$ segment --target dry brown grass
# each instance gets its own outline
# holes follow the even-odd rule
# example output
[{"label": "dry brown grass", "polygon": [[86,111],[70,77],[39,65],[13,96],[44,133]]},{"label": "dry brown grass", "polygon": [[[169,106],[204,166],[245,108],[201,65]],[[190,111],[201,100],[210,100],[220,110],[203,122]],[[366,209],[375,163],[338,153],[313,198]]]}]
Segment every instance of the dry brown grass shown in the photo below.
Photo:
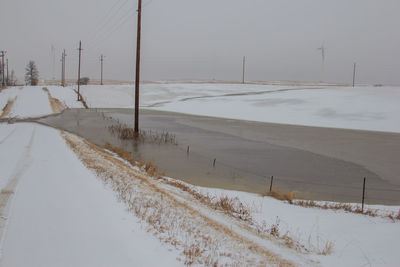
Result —
[{"label": "dry brown grass", "polygon": [[78,93],[78,91],[74,89],[74,90],[79,97],[80,100],[86,109],[90,108],[89,107],[86,101],[83,97],[82,94]]},{"label": "dry brown grass", "polygon": [[114,125],[108,127],[109,131],[114,134],[117,134],[120,139],[125,140],[134,140],[138,142],[145,142],[155,144],[170,144],[177,145],[176,136],[166,131],[161,132],[155,132],[150,130],[146,131],[140,129],[138,133],[132,128],[122,124]]},{"label": "dry brown grass", "polygon": [[132,166],[136,166],[137,164],[132,154],[132,153],[129,152],[121,148],[116,147],[111,145],[110,143],[106,143],[105,148],[115,153],[122,158],[129,162]]},{"label": "dry brown grass", "polygon": [[66,107],[59,99],[55,98],[52,97],[50,92],[49,91],[46,87],[41,88],[46,92],[47,92],[49,101],[51,106],[52,111],[56,113],[61,113]]},{"label": "dry brown grass", "polygon": [[13,99],[9,99],[6,105],[3,107],[2,112],[0,116],[0,118],[4,118],[5,117],[10,113],[15,102],[17,98],[17,96]]},{"label": "dry brown grass", "polygon": [[[279,257],[256,243],[251,239],[214,220],[206,213],[200,212],[195,200],[174,191],[170,191],[160,187],[163,183],[163,179],[154,179],[137,170],[132,168],[131,164],[118,158],[112,153],[104,150],[84,140],[70,134],[62,133],[66,141],[86,166],[96,172],[101,179],[112,187],[119,197],[135,215],[147,224],[149,231],[153,232],[162,241],[170,244],[181,250],[186,264],[214,265],[218,263],[219,255],[224,255],[225,262],[228,258],[229,265],[237,266],[250,265],[269,265],[292,266],[292,263]],[[229,200],[223,199],[219,205],[230,208]],[[220,246],[222,241],[224,245]]]},{"label": "dry brown grass", "polygon": [[[161,176],[156,170],[155,174],[143,163],[134,159],[131,153],[123,149],[107,144],[106,148],[115,153],[133,166],[138,166],[141,170],[146,172],[151,177],[159,179],[165,183],[191,195],[195,199],[201,203],[214,210],[223,212],[228,215],[247,223],[247,224],[252,226],[247,228],[247,230],[252,231],[264,238],[271,236],[277,240],[280,240],[281,244],[289,248],[295,249],[296,251],[307,252],[307,253],[313,251],[320,255],[321,253],[320,249],[310,245],[311,248],[306,248],[306,246],[286,233],[282,235],[279,232],[279,220],[267,227],[266,225],[260,225],[252,219],[250,207],[244,204],[237,198],[231,198],[227,196],[218,196],[220,197],[213,196],[207,193],[205,194],[201,192],[195,187],[184,182]],[[283,195],[285,200],[293,200],[294,196],[294,192]]]},{"label": "dry brown grass", "polygon": [[202,203],[213,209],[222,211],[227,214],[240,219],[248,222],[252,221],[251,213],[249,207],[240,202],[239,198],[230,198],[226,196],[216,197],[209,194],[204,194],[200,192],[194,187],[182,182],[176,180],[170,179],[163,179],[166,183],[182,190],[183,191],[187,192]]},{"label": "dry brown grass", "polygon": [[281,192],[281,191],[277,189],[272,191],[268,193],[267,194],[267,195],[276,199],[284,201],[289,201],[287,202],[292,203],[295,197],[295,192]]},{"label": "dry brown grass", "polygon": [[393,221],[400,221],[400,208],[399,211],[397,213],[393,212],[385,216],[386,217],[392,220]]},{"label": "dry brown grass", "polygon": [[333,241],[330,241],[326,242],[324,247],[323,248],[320,252],[319,254],[322,255],[330,255],[333,251],[334,246],[334,242]]},{"label": "dry brown grass", "polygon": [[292,204],[304,207],[313,207],[328,210],[340,210],[352,213],[360,214],[372,217],[379,217],[391,219],[393,221],[400,221],[400,209],[398,213],[394,212],[387,213],[383,214],[379,214],[379,212],[377,209],[367,208],[362,209],[361,205],[354,205],[346,203],[319,202],[314,201],[310,200],[296,200],[291,202]]},{"label": "dry brown grass", "polygon": [[105,148],[115,153],[120,157],[124,159],[129,162],[132,166],[136,166],[140,168],[144,171],[151,177],[159,178],[162,174],[159,171],[157,166],[151,162],[150,161],[146,162],[144,162],[140,160],[136,161],[133,156],[132,153],[125,150],[121,148],[110,145],[112,144],[106,143]]}]

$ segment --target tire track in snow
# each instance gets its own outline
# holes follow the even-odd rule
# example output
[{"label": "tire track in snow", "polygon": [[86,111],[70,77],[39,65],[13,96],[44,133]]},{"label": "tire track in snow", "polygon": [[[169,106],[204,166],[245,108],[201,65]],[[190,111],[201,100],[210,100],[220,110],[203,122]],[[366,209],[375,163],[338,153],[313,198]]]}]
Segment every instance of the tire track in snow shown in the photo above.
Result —
[{"label": "tire track in snow", "polygon": [[[1,259],[5,231],[7,226],[9,207],[10,207],[9,203],[16,191],[17,186],[20,179],[23,175],[29,168],[32,162],[31,152],[33,143],[35,136],[35,128],[33,128],[31,136],[29,142],[27,146],[25,146],[25,150],[22,156],[17,162],[11,175],[6,186],[0,191],[0,257]],[[1,144],[17,129],[15,128],[6,138],[2,140]]]},{"label": "tire track in snow", "polygon": [[11,132],[0,141],[0,145],[4,143],[9,137],[13,135],[17,128],[15,127]]}]

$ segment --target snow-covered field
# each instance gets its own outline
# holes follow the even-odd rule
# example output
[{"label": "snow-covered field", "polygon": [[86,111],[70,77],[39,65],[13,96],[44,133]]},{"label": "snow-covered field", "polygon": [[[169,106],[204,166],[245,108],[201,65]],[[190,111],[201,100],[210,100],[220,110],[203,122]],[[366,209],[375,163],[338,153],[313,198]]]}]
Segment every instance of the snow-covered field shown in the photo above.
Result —
[{"label": "snow-covered field", "polygon": [[[248,84],[227,84],[163,83],[152,83],[141,85],[141,107],[189,114],[265,122],[313,126],[341,128],[393,132],[400,132],[400,104],[400,87],[388,87],[360,86],[355,88],[349,87],[320,85],[295,86]],[[108,86],[83,86],[82,93],[91,107],[133,107],[134,103],[133,97],[134,85],[122,85]]]},{"label": "snow-covered field", "polygon": [[[57,130],[34,124],[20,123],[10,125],[3,123],[0,127],[0,208],[1,266],[179,266],[184,264],[176,258],[183,258],[179,245],[173,246],[167,242],[162,242],[148,230],[149,222],[142,220],[126,210],[127,206],[122,202],[117,201],[116,193],[81,162]],[[241,192],[199,188],[203,192],[218,196],[225,195],[236,197],[250,209],[254,224],[270,229],[275,225],[281,236],[288,236],[308,249],[289,249],[273,238],[261,241],[248,231],[243,230],[243,223],[210,209],[191,198],[184,192],[156,180],[151,184],[171,194],[179,201],[229,229],[239,235],[243,235],[279,256],[297,265],[346,266],[378,265],[397,266],[400,229],[400,223],[385,218],[314,208],[303,208],[270,198]],[[200,114],[221,104],[220,117],[233,112],[238,107],[225,111],[231,103],[243,103],[253,115],[261,110],[267,115],[275,105],[255,105],[253,100],[258,99],[264,103],[275,103],[276,112],[283,112],[281,123],[290,123],[285,120],[298,109],[299,116],[304,118],[321,108],[333,109],[336,113],[359,114],[352,116],[342,116],[335,127],[344,127],[353,120],[355,129],[363,125],[371,130],[400,131],[399,120],[389,113],[400,110],[394,104],[399,98],[399,90],[395,88],[341,88],[309,89],[268,93],[263,92],[278,90],[276,86],[255,86],[251,91],[254,95],[240,96],[234,101],[235,96],[215,97],[183,101],[184,98],[238,93],[245,89],[244,85],[162,84],[144,85],[143,105],[172,110],[173,103],[186,112],[193,105],[193,113]],[[0,92],[0,103],[3,107],[9,99],[17,98],[8,117],[20,117],[39,116],[52,113],[47,94],[41,87],[9,88]],[[104,107],[126,107],[132,105],[130,86],[91,86],[82,88],[89,106]],[[51,95],[70,107],[82,107],[71,88],[48,87]],[[316,251],[322,251],[329,241],[334,245],[330,255],[319,255]],[[398,212],[400,207],[375,206],[382,212]],[[160,190],[154,195],[145,196],[156,202],[163,198]],[[330,113],[327,120],[313,120],[317,124],[332,122],[335,117]],[[178,238],[185,239],[193,233],[177,232]],[[231,246],[221,239],[218,246],[228,250]],[[365,112],[371,116],[359,118]],[[351,96],[358,99],[351,103]],[[308,109],[306,103],[314,103]],[[278,103],[277,98],[286,100]],[[164,101],[169,101],[164,104],[156,104]],[[383,116],[371,115],[378,113]]]}]

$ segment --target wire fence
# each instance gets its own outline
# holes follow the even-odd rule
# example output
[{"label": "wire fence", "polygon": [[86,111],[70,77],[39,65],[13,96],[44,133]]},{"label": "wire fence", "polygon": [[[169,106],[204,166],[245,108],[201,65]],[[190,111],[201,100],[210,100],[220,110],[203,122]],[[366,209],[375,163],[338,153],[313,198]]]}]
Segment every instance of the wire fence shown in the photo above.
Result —
[{"label": "wire fence", "polygon": [[[245,191],[263,194],[268,194],[270,190],[277,190],[283,192],[294,192],[297,198],[328,201],[361,203],[364,198],[366,204],[379,204],[400,205],[400,186],[392,184],[376,177],[370,177],[362,175],[343,179],[335,179],[327,181],[327,179],[314,174],[309,177],[299,177],[295,175],[289,176],[284,174],[285,171],[273,173],[268,171],[268,167],[255,166],[255,168],[249,168],[246,161],[236,164],[225,158],[216,158],[209,146],[203,147],[182,142],[177,138],[179,144],[149,144],[145,142],[137,145],[133,139],[118,144],[126,149],[130,146],[129,150],[137,157],[141,157],[145,160],[152,160],[166,175],[181,179],[197,185]],[[119,120],[111,116],[112,121],[122,124]],[[365,192],[362,184],[366,177]],[[273,176],[272,188],[270,185]]]},{"label": "wire fence", "polygon": [[[188,160],[194,156],[193,160],[200,158],[209,162],[209,167],[207,171],[213,170],[223,167],[229,175],[240,177],[249,178],[248,183],[252,182],[251,178],[258,178],[259,181],[264,181],[264,184],[256,183],[258,187],[257,193],[268,193],[275,190],[286,192],[295,192],[297,197],[306,199],[342,202],[349,202],[362,203],[364,193],[364,200],[366,204],[387,204],[396,205],[400,204],[400,186],[393,185],[381,181],[379,186],[375,180],[369,184],[369,178],[364,176],[356,177],[351,181],[342,184],[339,182],[334,183],[330,182],[314,181],[299,180],[294,177],[290,178],[271,173],[267,174],[260,174],[260,172],[247,169],[226,162],[222,159],[214,158],[203,154],[188,146],[177,146],[179,151],[186,154]],[[365,188],[363,188],[363,183],[364,177],[366,180]]]}]

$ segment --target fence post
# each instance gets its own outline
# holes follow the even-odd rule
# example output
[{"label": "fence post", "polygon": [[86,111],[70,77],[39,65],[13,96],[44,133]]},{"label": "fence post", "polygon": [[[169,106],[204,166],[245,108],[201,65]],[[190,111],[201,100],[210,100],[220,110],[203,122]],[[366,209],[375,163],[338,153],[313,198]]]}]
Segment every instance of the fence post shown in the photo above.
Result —
[{"label": "fence post", "polygon": [[270,183],[270,187],[269,192],[272,192],[273,180],[273,178],[275,177],[271,176]]},{"label": "fence post", "polygon": [[363,186],[362,201],[362,212],[363,214],[364,207],[365,195],[365,191],[366,177],[364,177],[363,182]]}]

